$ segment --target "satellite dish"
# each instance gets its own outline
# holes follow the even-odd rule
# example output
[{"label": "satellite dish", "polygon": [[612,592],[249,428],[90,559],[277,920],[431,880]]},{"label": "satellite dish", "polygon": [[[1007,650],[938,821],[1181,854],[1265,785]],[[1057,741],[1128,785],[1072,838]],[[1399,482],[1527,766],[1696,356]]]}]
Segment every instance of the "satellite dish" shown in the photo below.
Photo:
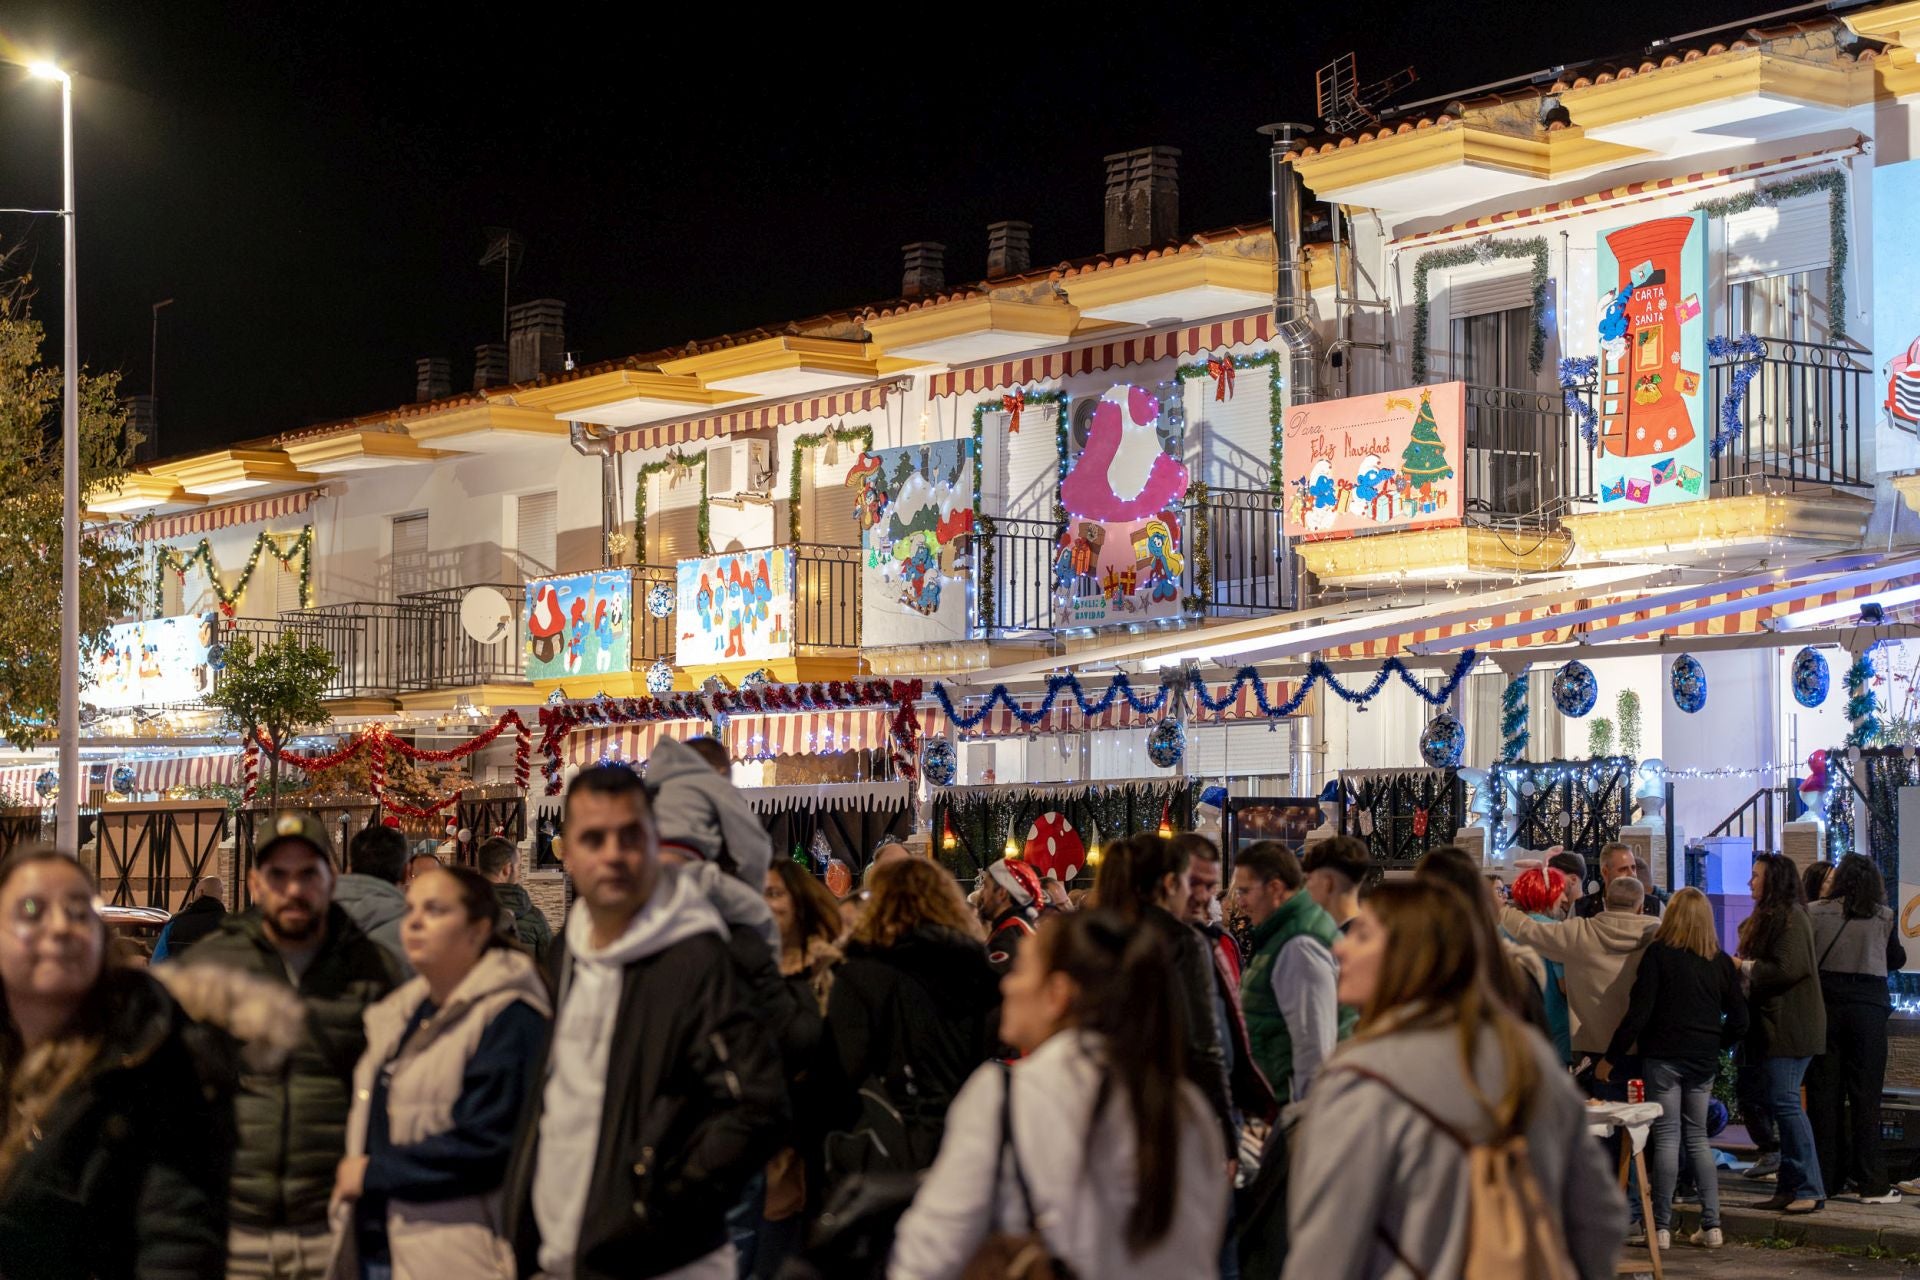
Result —
[{"label": "satellite dish", "polygon": [[515,623],[513,607],[502,592],[490,587],[476,587],[465,594],[460,607],[460,621],[463,629],[470,638],[480,645],[493,645],[506,640],[513,634]]}]

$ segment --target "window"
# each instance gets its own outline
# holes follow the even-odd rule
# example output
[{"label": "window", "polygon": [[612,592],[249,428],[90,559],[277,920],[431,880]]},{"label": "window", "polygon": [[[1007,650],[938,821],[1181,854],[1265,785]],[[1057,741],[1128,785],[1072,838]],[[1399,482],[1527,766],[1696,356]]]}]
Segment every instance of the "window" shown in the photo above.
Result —
[{"label": "window", "polygon": [[1195,478],[1218,490],[1266,490],[1271,479],[1273,430],[1271,415],[1272,367],[1264,366],[1237,370],[1230,399],[1217,399],[1217,385],[1212,377],[1193,378],[1182,384],[1191,464]]},{"label": "window", "polygon": [[651,565],[672,566],[680,560],[699,557],[702,553],[698,533],[702,482],[699,465],[685,468],[671,467],[648,476],[646,562]]},{"label": "window", "polygon": [[399,596],[426,590],[431,586],[429,556],[428,516],[425,512],[393,518],[392,525],[391,583],[394,596]]},{"label": "window", "polygon": [[1538,380],[1527,364],[1533,336],[1533,310],[1528,305],[1470,315],[1456,315],[1452,321],[1451,352],[1454,375],[1470,384],[1465,428],[1467,455],[1463,479],[1465,499],[1484,516],[1513,518],[1539,515],[1557,494],[1555,476],[1559,428],[1557,416],[1542,411],[1536,391]]},{"label": "window", "polygon": [[802,539],[808,543],[831,546],[859,546],[860,540],[853,493],[847,488],[846,477],[862,451],[859,443],[835,443],[830,440],[807,452],[803,460],[807,482],[802,494]]},{"label": "window", "polygon": [[[269,609],[249,611],[271,616],[305,607],[300,588],[300,561],[296,559],[286,566],[263,555],[255,576],[269,579],[261,585],[271,588],[260,593],[263,603],[269,604]],[[276,538],[276,542],[283,546],[290,545],[290,540]]]},{"label": "window", "polygon": [[[1057,405],[1046,403],[1025,406],[1019,433],[1009,433],[1010,415],[1004,412],[989,412],[982,418],[981,446],[984,451],[982,510],[995,518],[1045,522],[1045,537],[1052,540],[1055,505],[1060,483],[1056,435]],[[1074,404],[1075,414],[1089,414],[1095,398],[1086,396]]]},{"label": "window", "polygon": [[159,617],[177,616],[185,612],[184,588],[179,575],[167,570],[161,574],[161,596]]},{"label": "window", "polygon": [[557,573],[557,493],[549,492],[519,495],[516,500],[516,548],[523,574],[531,578]]}]

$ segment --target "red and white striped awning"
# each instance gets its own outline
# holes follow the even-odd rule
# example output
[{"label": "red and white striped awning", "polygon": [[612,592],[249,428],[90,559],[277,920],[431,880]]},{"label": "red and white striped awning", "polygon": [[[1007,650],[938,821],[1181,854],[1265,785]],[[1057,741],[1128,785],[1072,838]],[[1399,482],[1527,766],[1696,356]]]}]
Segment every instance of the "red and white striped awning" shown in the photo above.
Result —
[{"label": "red and white striped awning", "polygon": [[1271,314],[1265,312],[1243,318],[1055,352],[1019,360],[979,365],[932,377],[928,393],[934,397],[989,391],[1174,357],[1197,355],[1227,347],[1267,341],[1272,335]]},{"label": "red and white striped awning", "polygon": [[196,755],[128,760],[135,771],[135,794],[162,793],[178,787],[237,786],[241,779],[241,756],[237,753],[213,753]]},{"label": "red and white striped awning", "polygon": [[[1149,729],[1166,713],[1150,714],[1134,710],[1124,699],[1117,699],[1111,707],[1096,716],[1083,715],[1071,695],[1063,694],[1055,700],[1054,708],[1030,728],[1007,707],[997,704],[987,718],[970,729],[956,729],[957,736],[964,740],[1088,731]],[[1261,711],[1251,684],[1241,686],[1232,703],[1217,713],[1196,705],[1189,724],[1261,722],[1271,719]],[[920,713],[922,732],[926,737],[940,737],[946,734],[947,718],[938,708],[923,708]],[[1281,679],[1264,681],[1270,707],[1286,702],[1294,693],[1294,682]],[[1021,710],[1030,716],[1039,709],[1040,699],[1021,700]],[[1225,696],[1230,686],[1224,682],[1209,690],[1215,701]],[[1088,697],[1098,697],[1100,692],[1089,683]],[[1138,692],[1149,695],[1152,689],[1142,688]],[[1310,702],[1301,711],[1311,713]]]},{"label": "red and white striped awning", "polygon": [[0,769],[0,805],[37,805],[41,802],[33,787],[36,780],[47,765],[33,765]]},{"label": "red and white striped awning", "polygon": [[[885,708],[859,708],[842,710],[730,716],[724,738],[734,760],[764,759],[782,755],[797,755],[880,749],[888,746],[893,711]],[[663,736],[683,740],[712,734],[710,722],[701,719],[667,720],[616,726],[576,726],[564,739],[563,758],[567,764],[586,765],[607,758],[640,764],[647,760]]]},{"label": "red and white striped awning", "polygon": [[304,513],[320,493],[316,488],[224,505],[152,520],[137,529],[135,536],[138,541],[162,541],[252,523],[269,521]]},{"label": "red and white striped awning", "polygon": [[876,409],[883,405],[891,384],[883,383],[829,395],[800,399],[686,420],[629,429],[614,437],[612,447],[615,452],[636,452],[803,422],[823,420]]}]

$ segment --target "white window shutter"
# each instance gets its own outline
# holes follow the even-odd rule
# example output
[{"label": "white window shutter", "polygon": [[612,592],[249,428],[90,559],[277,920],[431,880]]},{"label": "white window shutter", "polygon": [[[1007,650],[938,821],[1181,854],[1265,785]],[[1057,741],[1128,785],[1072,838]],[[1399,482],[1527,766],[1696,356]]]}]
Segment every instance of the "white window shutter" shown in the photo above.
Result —
[{"label": "white window shutter", "polygon": [[[822,443],[807,454],[807,478],[811,486],[803,494],[802,528],[803,540],[812,544],[830,546],[858,546],[860,541],[856,512],[856,498],[845,479],[862,451],[859,441],[831,446]],[[828,461],[830,452],[834,460]]]},{"label": "white window shutter", "polygon": [[991,516],[1052,523],[1059,489],[1057,429],[1057,405],[1050,403],[1028,405],[1024,408],[1019,433],[1010,433],[1010,415],[1002,411],[985,414],[982,424],[982,446],[989,460],[987,501],[982,506]]},{"label": "white window shutter", "polygon": [[683,470],[671,467],[648,477],[648,518],[646,562],[651,565],[675,565],[679,560],[697,558],[702,554],[698,534],[702,482],[699,466]]},{"label": "white window shutter", "polygon": [[516,500],[516,543],[525,570],[529,576],[549,575],[558,571],[557,550],[557,493],[549,492],[519,495]]},{"label": "white window shutter", "polygon": [[1272,367],[1264,366],[1237,370],[1230,399],[1216,400],[1216,382],[1211,376],[1190,379],[1182,384],[1190,457],[1195,441],[1199,446],[1196,477],[1215,490],[1267,490],[1271,481],[1273,429],[1271,415]]},{"label": "white window shutter", "polygon": [[1484,270],[1469,272],[1465,270],[1450,273],[1445,286],[1444,310],[1435,306],[1432,311],[1454,319],[1532,306],[1532,277],[1530,268],[1514,269],[1509,265],[1498,274],[1488,274]]},{"label": "white window shutter", "polygon": [[429,538],[428,515],[423,512],[393,518],[392,525],[391,579],[395,596],[426,589],[429,584]]},{"label": "white window shutter", "polygon": [[1828,267],[1831,257],[1830,201],[1825,192],[1772,206],[1754,208],[1726,217],[1727,277],[1733,279],[1786,274]]}]

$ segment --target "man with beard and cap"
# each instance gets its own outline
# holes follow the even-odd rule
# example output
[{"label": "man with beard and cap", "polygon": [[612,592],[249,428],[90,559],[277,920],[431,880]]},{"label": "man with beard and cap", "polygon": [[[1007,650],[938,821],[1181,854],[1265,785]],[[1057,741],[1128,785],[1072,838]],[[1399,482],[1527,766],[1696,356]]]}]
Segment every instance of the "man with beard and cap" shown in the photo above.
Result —
[{"label": "man with beard and cap", "polygon": [[393,957],[360,930],[333,900],[336,874],[328,832],[311,813],[284,813],[263,819],[248,881],[253,907],[226,918],[220,931],[197,943],[183,963],[193,970],[207,965],[231,970],[292,990],[304,1008],[301,1032],[292,1050],[274,1070],[241,1067],[234,1102],[237,1135],[230,1195],[229,1277],[304,1280],[324,1276],[330,1257],[329,1200],[337,1167],[343,1155],[354,1068],[365,1047],[363,1012],[395,988],[401,978]]}]

